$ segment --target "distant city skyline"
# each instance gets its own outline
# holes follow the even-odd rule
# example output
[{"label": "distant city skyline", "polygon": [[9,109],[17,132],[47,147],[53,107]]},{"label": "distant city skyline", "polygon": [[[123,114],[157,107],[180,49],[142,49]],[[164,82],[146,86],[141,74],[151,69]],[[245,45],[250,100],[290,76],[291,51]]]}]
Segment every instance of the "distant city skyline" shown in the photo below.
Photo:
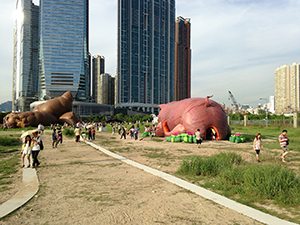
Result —
[{"label": "distant city skyline", "polygon": [[[228,90],[232,91],[238,103],[243,104],[247,103],[254,106],[261,102],[260,97],[267,98],[274,93],[274,70],[284,64],[290,65],[300,61],[300,46],[299,39],[300,33],[298,12],[300,8],[300,1],[289,0],[236,1],[215,0],[211,1],[200,0],[176,0],[176,17],[181,16],[185,18],[191,18],[192,27],[191,36],[192,62],[192,97],[202,97],[213,94],[213,100],[225,103],[228,107],[231,103],[228,99]],[[100,54],[106,57],[106,72],[114,75],[117,64],[117,1],[90,0],[90,51],[92,55]],[[0,79],[4,81],[0,85],[0,103],[7,101],[12,99],[13,43],[14,12],[16,1],[2,1],[0,10],[1,28],[0,45]],[[33,2],[37,4],[38,0]]]}]

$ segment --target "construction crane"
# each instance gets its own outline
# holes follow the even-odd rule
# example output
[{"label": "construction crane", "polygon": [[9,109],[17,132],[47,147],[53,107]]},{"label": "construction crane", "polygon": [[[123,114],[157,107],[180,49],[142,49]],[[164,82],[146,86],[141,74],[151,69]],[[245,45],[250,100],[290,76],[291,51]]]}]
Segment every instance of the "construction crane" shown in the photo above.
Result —
[{"label": "construction crane", "polygon": [[228,91],[229,95],[228,101],[229,100],[231,99],[233,103],[232,105],[235,107],[236,112],[240,111],[239,110],[238,104],[237,103],[232,93],[230,92],[232,91]]}]

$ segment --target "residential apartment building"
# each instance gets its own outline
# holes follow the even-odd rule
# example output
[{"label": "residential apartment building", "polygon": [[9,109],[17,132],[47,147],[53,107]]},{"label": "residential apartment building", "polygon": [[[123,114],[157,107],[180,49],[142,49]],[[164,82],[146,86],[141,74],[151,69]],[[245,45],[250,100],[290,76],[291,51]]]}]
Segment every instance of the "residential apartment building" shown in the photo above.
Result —
[{"label": "residential apartment building", "polygon": [[300,86],[299,77],[299,65],[298,63],[294,63],[294,64],[290,66],[284,65],[280,67],[275,70],[275,113],[290,113],[295,111],[299,111],[300,98],[299,91]]},{"label": "residential apartment building", "polygon": [[300,107],[300,92],[299,87],[300,89],[299,64],[297,63],[293,63],[290,67],[290,92],[291,90],[290,99],[290,105],[291,109],[295,111],[299,111]]},{"label": "residential apartment building", "polygon": [[39,12],[39,6],[33,4],[31,0],[17,0],[16,7],[16,17],[14,30],[13,65],[13,76],[12,111],[30,111],[30,103],[37,99],[38,87],[38,75],[37,71],[38,65],[38,34]]},{"label": "residential apartment building", "polygon": [[110,75],[111,74],[105,73],[97,77],[97,97],[96,102],[100,104],[113,105],[114,105],[115,93],[115,78]]},{"label": "residential apartment building", "polygon": [[190,32],[191,26],[190,19],[185,19],[182,17],[177,17],[175,21],[175,100],[178,101],[187,98],[191,98],[191,54],[190,43],[191,39],[190,36],[191,30]]},{"label": "residential apartment building", "polygon": [[118,0],[118,61],[117,86],[116,107],[126,108],[134,110],[142,110],[147,112],[158,113],[158,105],[174,101],[174,94],[175,46],[175,0]]}]

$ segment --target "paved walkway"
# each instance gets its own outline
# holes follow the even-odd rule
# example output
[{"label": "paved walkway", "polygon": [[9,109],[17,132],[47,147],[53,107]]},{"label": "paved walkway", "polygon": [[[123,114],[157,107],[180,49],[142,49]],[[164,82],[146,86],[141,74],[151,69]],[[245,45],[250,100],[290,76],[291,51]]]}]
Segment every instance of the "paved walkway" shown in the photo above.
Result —
[{"label": "paved walkway", "polygon": [[135,167],[143,170],[154,175],[162,178],[174,184],[183,188],[191,191],[205,198],[224,206],[228,208],[236,211],[244,215],[266,224],[275,225],[295,225],[295,223],[283,220],[260,211],[244,205],[234,201],[225,197],[203,188],[171,175],[161,171],[152,168],[133,161],[128,159],[124,157],[111,152],[93,143],[86,141],[87,144],[114,158],[115,158]]},{"label": "paved walkway", "polygon": [[[38,192],[39,188],[39,183],[37,175],[36,170],[32,168],[28,168],[24,167],[23,169],[22,178],[22,184],[19,191],[15,194],[12,198],[0,205],[0,218],[4,217],[19,208],[26,203]],[[27,165],[27,159],[25,156],[25,165]]]}]

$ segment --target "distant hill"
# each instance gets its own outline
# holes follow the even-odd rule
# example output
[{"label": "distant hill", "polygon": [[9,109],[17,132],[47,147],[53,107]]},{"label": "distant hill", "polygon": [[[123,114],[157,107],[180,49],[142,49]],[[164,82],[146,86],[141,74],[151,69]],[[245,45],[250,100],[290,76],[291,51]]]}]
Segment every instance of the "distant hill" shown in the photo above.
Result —
[{"label": "distant hill", "polygon": [[8,101],[6,102],[5,102],[1,104],[0,105],[0,112],[4,111],[5,112],[12,111],[12,101]]}]

